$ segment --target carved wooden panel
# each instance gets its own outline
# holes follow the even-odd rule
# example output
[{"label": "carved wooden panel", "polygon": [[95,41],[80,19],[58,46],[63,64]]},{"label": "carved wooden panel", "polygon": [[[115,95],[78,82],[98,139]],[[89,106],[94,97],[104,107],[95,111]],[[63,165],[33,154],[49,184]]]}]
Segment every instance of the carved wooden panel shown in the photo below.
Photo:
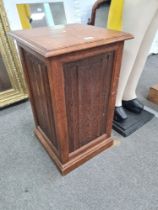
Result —
[{"label": "carved wooden panel", "polygon": [[97,138],[106,133],[106,122],[108,101],[111,79],[112,70],[113,66],[114,52],[110,52],[108,53],[100,54],[96,56],[85,58],[81,60],[76,61],[64,64],[65,93],[66,107],[68,124],[69,142],[69,152],[72,152]]},{"label": "carved wooden panel", "polygon": [[40,128],[48,138],[53,144],[54,145],[57,150],[59,148],[58,147],[55,129],[55,125],[52,107],[51,106],[51,99],[49,83],[48,76],[47,67],[44,62],[43,62],[33,55],[29,53],[24,51],[25,61],[27,66],[28,74],[30,82],[30,89],[32,90],[33,100],[33,105],[36,112],[37,123]]}]

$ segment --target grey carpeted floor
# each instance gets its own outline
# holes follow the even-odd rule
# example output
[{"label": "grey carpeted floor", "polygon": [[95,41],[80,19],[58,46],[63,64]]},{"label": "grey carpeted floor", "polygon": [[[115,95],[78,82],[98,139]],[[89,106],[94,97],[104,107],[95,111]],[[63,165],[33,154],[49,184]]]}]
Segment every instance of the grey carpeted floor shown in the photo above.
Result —
[{"label": "grey carpeted floor", "polygon": [[[29,103],[25,103],[0,111],[0,203],[0,210],[158,210],[158,119],[155,118],[132,135],[126,138],[121,137],[117,133],[113,132],[114,139],[117,140],[117,145],[103,152],[99,155],[84,164],[66,176],[62,177],[45,151],[32,132],[34,127],[32,115]],[[152,81],[151,84],[157,83],[156,79],[158,63],[156,60],[158,56],[152,56],[148,61],[139,84],[138,93],[147,106],[151,104],[144,99],[148,89],[142,79],[145,79],[147,85],[149,85],[149,77]],[[158,106],[149,106],[158,110]],[[149,73],[150,70],[155,73]]]}]

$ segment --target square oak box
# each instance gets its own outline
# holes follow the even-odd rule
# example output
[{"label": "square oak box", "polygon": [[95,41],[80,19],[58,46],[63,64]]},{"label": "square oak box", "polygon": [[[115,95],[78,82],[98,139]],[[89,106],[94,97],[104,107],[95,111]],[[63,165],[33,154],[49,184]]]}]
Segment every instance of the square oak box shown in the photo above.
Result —
[{"label": "square oak box", "polygon": [[116,91],[121,63],[121,59],[124,41],[133,37],[130,34],[103,29],[92,26],[88,26],[79,24],[72,24],[59,28],[47,27],[11,32],[10,35],[16,39],[20,52],[25,75],[27,81],[36,127],[35,132],[38,138],[63,174],[67,173],[95,155],[112,145],[111,133]]}]

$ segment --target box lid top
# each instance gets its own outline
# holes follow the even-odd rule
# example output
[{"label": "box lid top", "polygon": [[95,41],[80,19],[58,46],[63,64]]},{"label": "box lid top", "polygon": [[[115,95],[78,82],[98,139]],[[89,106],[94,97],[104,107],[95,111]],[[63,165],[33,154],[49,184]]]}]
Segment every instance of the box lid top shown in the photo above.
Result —
[{"label": "box lid top", "polygon": [[87,25],[79,24],[68,24],[68,25],[57,27],[43,27],[24,30],[21,30],[9,32],[9,34],[22,44],[30,48],[45,57],[48,57],[75,51],[90,48],[101,45],[108,44],[133,38],[134,37],[130,34],[122,32],[110,30],[105,30],[107,29]]}]

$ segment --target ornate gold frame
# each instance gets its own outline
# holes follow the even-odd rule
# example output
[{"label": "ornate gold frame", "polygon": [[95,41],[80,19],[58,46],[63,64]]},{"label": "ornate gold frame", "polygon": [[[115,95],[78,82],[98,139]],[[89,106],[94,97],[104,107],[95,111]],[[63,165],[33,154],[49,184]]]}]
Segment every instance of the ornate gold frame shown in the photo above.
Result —
[{"label": "ornate gold frame", "polygon": [[0,50],[4,63],[6,67],[7,71],[12,87],[11,89],[1,92],[0,93],[0,108],[22,100],[28,98],[26,85],[25,82],[23,74],[22,66],[14,42],[11,38],[7,36],[7,32],[10,31],[10,30],[7,18],[3,4],[2,0],[0,0]]}]

